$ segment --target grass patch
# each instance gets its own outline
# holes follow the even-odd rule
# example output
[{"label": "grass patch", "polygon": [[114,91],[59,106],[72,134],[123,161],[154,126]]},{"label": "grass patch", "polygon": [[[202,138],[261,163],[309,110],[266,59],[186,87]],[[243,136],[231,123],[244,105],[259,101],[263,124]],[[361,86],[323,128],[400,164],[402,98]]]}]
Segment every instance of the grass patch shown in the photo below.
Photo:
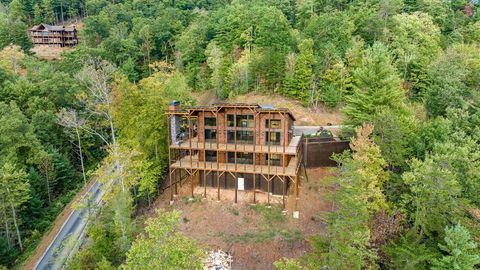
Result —
[{"label": "grass patch", "polygon": [[239,210],[236,208],[231,207],[227,207],[227,211],[236,216],[239,216]]},{"label": "grass patch", "polygon": [[202,203],[203,201],[203,197],[201,196],[194,196],[193,198],[186,196],[184,196],[183,195],[182,200],[185,205],[198,203]]},{"label": "grass patch", "polygon": [[281,230],[279,233],[282,238],[288,242],[286,243],[292,244],[297,241],[301,240],[304,238],[302,233],[301,230],[297,229],[296,229],[292,231],[288,230]]},{"label": "grass patch", "polygon": [[286,217],[283,213],[283,209],[282,208],[278,206],[274,206],[266,204],[267,205],[260,204],[256,204],[258,205],[252,205],[251,204],[250,209],[261,214],[265,223],[270,226],[276,223],[278,223],[286,221]]},{"label": "grass patch", "polygon": [[277,232],[274,230],[260,230],[262,231],[254,232],[247,232],[243,234],[237,235],[231,235],[227,237],[226,242],[229,243],[240,243],[245,244],[249,242],[253,242],[258,243],[272,240],[277,236]]}]

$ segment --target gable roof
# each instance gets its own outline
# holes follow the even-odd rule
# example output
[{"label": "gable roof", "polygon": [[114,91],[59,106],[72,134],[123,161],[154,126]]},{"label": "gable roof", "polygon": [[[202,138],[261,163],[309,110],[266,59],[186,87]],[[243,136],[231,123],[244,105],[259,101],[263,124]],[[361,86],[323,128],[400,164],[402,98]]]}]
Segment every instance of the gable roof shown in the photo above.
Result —
[{"label": "gable roof", "polygon": [[31,27],[30,30],[37,31],[45,30],[50,31],[75,31],[75,28],[73,27],[58,26],[41,23],[41,24]]}]

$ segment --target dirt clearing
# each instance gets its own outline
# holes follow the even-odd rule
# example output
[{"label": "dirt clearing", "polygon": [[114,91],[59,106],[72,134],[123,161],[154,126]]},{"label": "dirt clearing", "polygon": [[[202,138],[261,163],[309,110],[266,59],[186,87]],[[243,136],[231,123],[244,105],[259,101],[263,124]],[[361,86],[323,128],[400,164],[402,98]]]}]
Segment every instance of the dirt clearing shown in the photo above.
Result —
[{"label": "dirt clearing", "polygon": [[231,99],[222,101],[217,99],[213,91],[205,91],[198,93],[193,93],[197,100],[198,105],[208,105],[217,102],[232,102],[253,103],[257,103],[261,105],[273,105],[278,108],[287,108],[292,112],[296,119],[295,125],[328,125],[326,124],[339,125],[343,123],[344,115],[336,109],[334,110],[330,110],[322,106],[315,108],[310,108],[304,107],[302,103],[296,100],[276,94],[268,94],[255,92],[251,92],[246,94],[237,96]]},{"label": "dirt clearing", "polygon": [[[331,208],[330,203],[325,200],[326,191],[322,184],[326,177],[333,175],[331,169],[325,168],[307,170],[308,180],[303,176],[300,183],[298,207],[300,214],[300,219],[293,219],[292,214],[295,203],[295,196],[291,193],[286,200],[287,214],[282,213],[282,196],[270,196],[271,205],[263,203],[252,204],[253,198],[252,191],[238,191],[239,203],[233,204],[234,191],[221,189],[221,201],[217,203],[216,188],[207,189],[207,199],[201,197],[204,191],[203,187],[195,187],[195,200],[189,200],[190,185],[187,181],[180,190],[173,206],[169,205],[170,193],[168,189],[163,193],[145,215],[152,216],[157,208],[163,208],[167,210],[177,209],[183,212],[179,231],[196,240],[199,245],[208,250],[219,248],[233,255],[233,269],[274,269],[273,262],[283,257],[298,258],[310,250],[310,246],[307,240],[310,236],[324,233],[325,226],[320,215]],[[257,199],[261,202],[266,202],[268,194],[257,192]]]}]

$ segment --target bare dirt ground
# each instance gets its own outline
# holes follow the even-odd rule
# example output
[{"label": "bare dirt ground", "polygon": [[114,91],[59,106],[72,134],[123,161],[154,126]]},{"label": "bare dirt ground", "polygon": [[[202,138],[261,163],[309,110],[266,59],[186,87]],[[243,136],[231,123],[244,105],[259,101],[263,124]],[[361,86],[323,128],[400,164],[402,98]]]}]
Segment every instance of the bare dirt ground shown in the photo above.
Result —
[{"label": "bare dirt ground", "polygon": [[30,51],[34,53],[37,58],[50,61],[56,60],[60,60],[61,58],[61,54],[66,51],[71,51],[75,49],[73,48],[63,47],[52,47],[44,45],[35,45]]},{"label": "bare dirt ground", "polygon": [[196,240],[198,244],[208,250],[219,248],[233,255],[233,269],[274,269],[273,262],[284,257],[293,258],[298,258],[310,250],[308,238],[313,235],[324,233],[325,225],[322,221],[321,215],[330,209],[331,205],[325,198],[326,190],[322,185],[326,177],[333,175],[333,170],[326,168],[307,170],[308,180],[303,176],[300,182],[298,208],[300,212],[300,219],[293,219],[292,214],[295,204],[295,197],[291,189],[286,201],[286,214],[282,213],[282,196],[270,196],[271,205],[266,204],[268,194],[257,192],[257,200],[260,202],[253,206],[253,191],[238,191],[238,204],[233,203],[234,191],[221,189],[221,200],[217,202],[217,191],[214,187],[207,189],[207,198],[203,198],[204,188],[198,187],[194,188],[195,199],[189,201],[190,187],[189,182],[184,183],[175,199],[174,205],[170,206],[170,192],[168,188],[147,211],[145,216],[154,216],[155,209],[162,208],[169,210],[178,209],[183,213],[179,231]]},{"label": "bare dirt ground", "polygon": [[[344,118],[343,114],[337,110],[329,110],[322,106],[315,108],[310,108],[304,107],[302,103],[293,99],[275,94],[268,94],[255,92],[251,92],[244,95],[237,96],[232,99],[226,101],[232,102],[257,103],[261,105],[273,105],[278,108],[288,108],[296,118],[295,125],[325,125],[329,124],[336,125],[340,125]],[[195,98],[196,96],[199,105],[207,105],[219,101],[214,95],[213,91],[205,91],[200,93],[195,93]]]}]

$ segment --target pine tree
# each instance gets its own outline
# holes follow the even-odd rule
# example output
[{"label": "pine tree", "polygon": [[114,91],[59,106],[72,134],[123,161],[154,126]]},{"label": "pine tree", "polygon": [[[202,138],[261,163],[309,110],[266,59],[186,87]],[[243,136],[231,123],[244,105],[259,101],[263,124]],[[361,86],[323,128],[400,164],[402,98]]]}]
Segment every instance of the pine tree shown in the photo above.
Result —
[{"label": "pine tree", "polygon": [[433,260],[433,265],[432,270],[449,270],[454,269],[471,270],[476,269],[475,265],[480,265],[480,256],[477,251],[477,243],[472,239],[468,230],[463,226],[459,224],[454,226],[445,228],[445,245],[439,244],[441,250],[446,253],[442,258]]},{"label": "pine tree", "polygon": [[315,60],[313,53],[313,39],[303,39],[299,46],[300,51],[293,80],[295,86],[294,91],[292,94],[294,96],[302,99],[306,102],[311,104],[313,100],[313,86],[312,88],[313,80],[313,67]]},{"label": "pine tree", "polygon": [[369,248],[370,233],[369,222],[374,213],[386,205],[382,190],[383,183],[386,178],[384,168],[386,164],[381,156],[379,147],[371,140],[370,136],[373,130],[372,125],[365,125],[356,129],[356,137],[351,141],[352,155],[346,153],[336,159],[341,165],[340,176],[335,179],[336,190],[333,196],[335,210],[327,215],[328,229],[328,234],[320,260],[312,260],[321,263],[313,269],[323,269],[326,265],[330,269],[361,269],[373,263],[376,253]]},{"label": "pine tree", "polygon": [[405,109],[405,95],[403,91],[400,87],[400,79],[398,73],[392,64],[392,60],[385,45],[376,42],[372,47],[368,48],[362,61],[362,65],[353,70],[352,78],[353,80],[353,95],[346,99],[347,103],[344,111],[347,117],[346,123],[357,126],[365,122],[370,122],[373,116],[386,107],[390,108],[395,112],[403,112]]},{"label": "pine tree", "polygon": [[56,22],[56,18],[52,3],[52,1],[50,0],[42,0],[42,8],[44,16],[43,15],[44,21],[44,23],[51,24],[55,24]]},{"label": "pine tree", "polygon": [[43,20],[42,14],[42,10],[39,4],[37,3],[35,3],[34,8],[34,24],[38,24],[42,23],[42,18]]},{"label": "pine tree", "polygon": [[24,3],[21,1],[23,0],[12,0],[9,5],[9,16],[11,21],[19,20],[24,22],[26,21],[26,17]]}]

